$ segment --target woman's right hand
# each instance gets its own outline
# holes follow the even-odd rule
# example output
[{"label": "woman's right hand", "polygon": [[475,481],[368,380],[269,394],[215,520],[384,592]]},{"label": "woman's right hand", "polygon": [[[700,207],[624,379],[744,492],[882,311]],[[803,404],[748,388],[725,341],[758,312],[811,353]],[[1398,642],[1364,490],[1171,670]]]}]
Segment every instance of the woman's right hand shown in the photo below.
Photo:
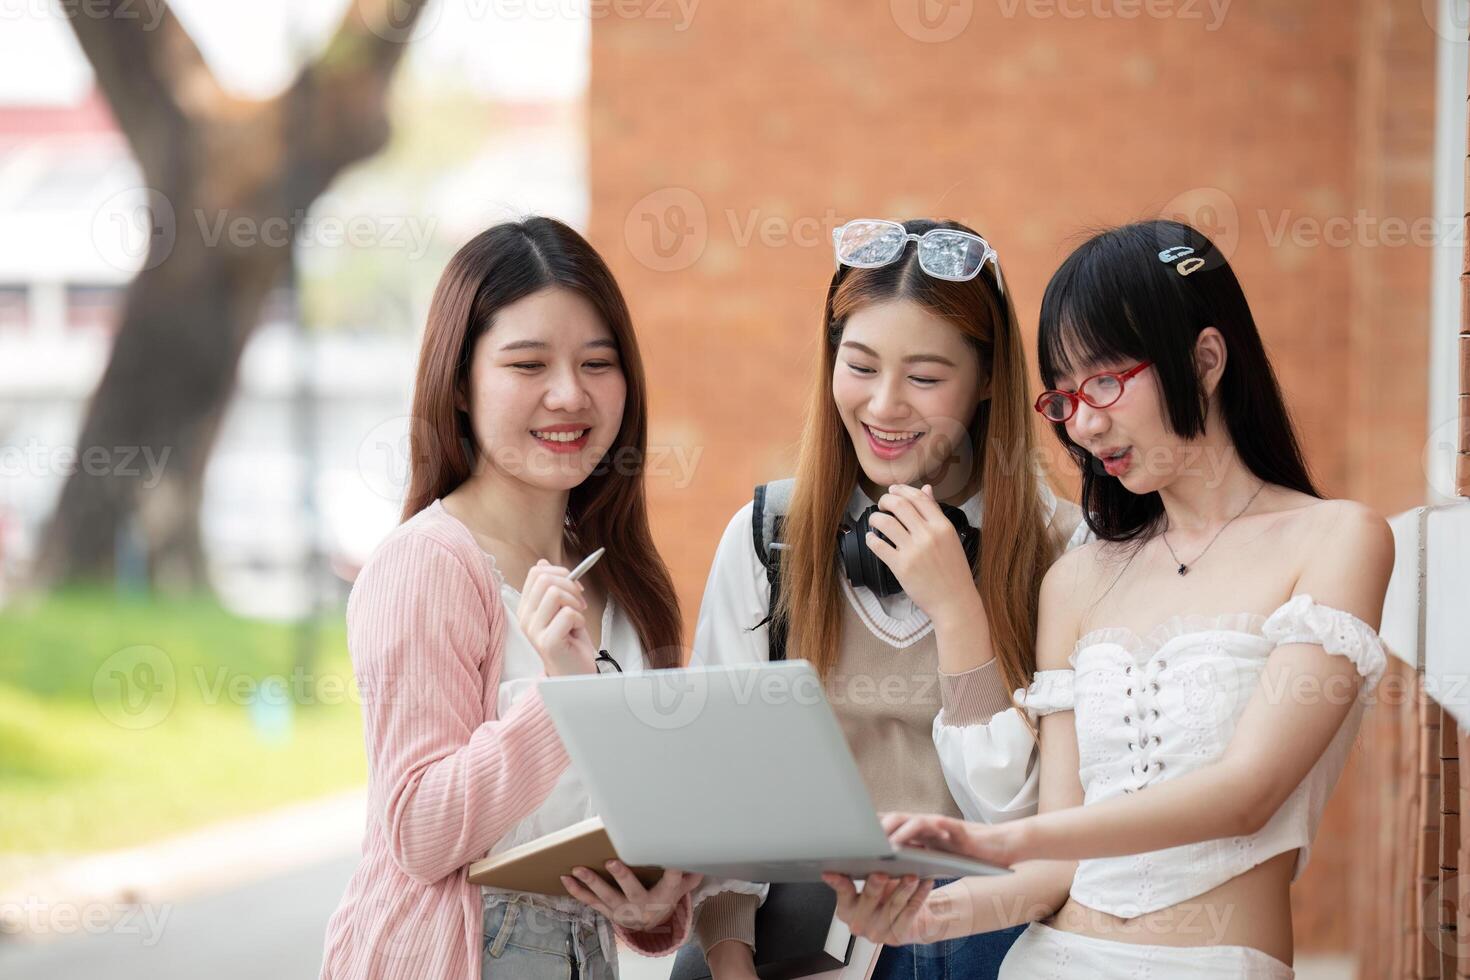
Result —
[{"label": "woman's right hand", "polygon": [[1047,856],[1026,851],[1027,831],[1037,818],[1029,817],[992,825],[972,822],[940,815],[893,812],[880,814],[881,825],[894,846],[934,850],[1009,868],[1021,860]]},{"label": "woman's right hand", "polygon": [[587,608],[582,585],[571,579],[569,569],[549,563],[542,559],[528,571],[517,609],[517,618],[520,627],[540,656],[548,676],[563,676],[596,672],[596,651],[591,643],[583,614]]}]

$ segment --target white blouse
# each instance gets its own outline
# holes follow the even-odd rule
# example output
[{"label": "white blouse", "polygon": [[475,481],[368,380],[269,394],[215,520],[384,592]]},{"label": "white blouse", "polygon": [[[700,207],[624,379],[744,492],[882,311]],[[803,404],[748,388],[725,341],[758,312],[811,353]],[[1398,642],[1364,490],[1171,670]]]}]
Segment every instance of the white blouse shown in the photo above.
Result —
[{"label": "white blouse", "polygon": [[[504,657],[497,697],[497,710],[501,718],[545,676],[544,662],[520,627],[517,616],[521,593],[507,583],[494,560],[487,552],[505,609]],[[494,855],[597,815],[585,786],[574,765],[569,765],[544,801],[495,843],[486,856]],[[641,672],[646,666],[643,648],[635,626],[609,593],[601,620],[600,649],[607,651],[625,673]],[[607,921],[570,897],[519,894],[521,900],[563,912],[596,926],[604,955],[610,964],[616,964],[613,935]],[[764,896],[766,887],[714,877],[707,877],[691,896],[693,906],[719,891],[751,892]],[[507,894],[496,888],[481,888],[488,900]]]},{"label": "white blouse", "polygon": [[[932,735],[945,780],[958,807],[967,819],[992,823],[1026,816],[1036,812],[1039,776],[1035,740],[1017,708],[1011,708],[994,715],[987,724],[948,725],[943,710],[935,718]],[[718,545],[705,590],[696,627],[692,665],[709,666],[763,662],[769,657],[767,626],[751,629],[767,617],[770,591],[766,570],[755,552],[753,541],[753,503],[747,503],[731,519]],[[866,587],[853,587],[844,580],[843,594],[872,633],[896,649],[910,646],[933,630],[927,615],[904,594],[880,597]],[[873,503],[860,488],[855,488],[847,506],[848,517],[855,519]],[[980,527],[983,509],[978,494],[960,506],[972,526]],[[1044,514],[1049,522],[1058,507],[1055,496],[1043,485]],[[1083,522],[1068,544],[1069,549],[1089,540],[1088,527]]]},{"label": "white blouse", "polygon": [[[521,596],[519,591],[508,584],[491,557],[491,562],[506,611],[504,658],[497,698],[498,717],[506,717],[512,706],[531,691],[545,672],[544,662],[518,624],[517,611]],[[573,766],[568,766],[543,803],[518,823],[491,848],[492,855],[595,816],[586,788]],[[632,623],[608,594],[601,621],[601,645],[626,673],[643,671],[645,664],[640,639]]]},{"label": "white blouse", "polygon": [[1348,613],[1318,604],[1306,594],[1295,596],[1267,617],[1244,613],[1207,617],[1174,617],[1142,636],[1118,627],[1091,631],[1079,640],[1069,661],[1074,669],[1039,671],[1028,691],[1016,691],[1017,702],[1037,716],[1073,709],[1085,806],[1177,777],[1215,761],[1224,753],[1272,651],[1281,644],[1308,643],[1349,659],[1364,678],[1358,697],[1331,743],[1293,793],[1259,832],[1138,854],[1080,861],[1070,894],[1089,908],[1128,918],[1174,905],[1206,892],[1283,852],[1298,849],[1293,879],[1303,871],[1325,804],[1342,770],[1359,727],[1365,702],[1385,670],[1386,658],[1379,636],[1365,623]]}]

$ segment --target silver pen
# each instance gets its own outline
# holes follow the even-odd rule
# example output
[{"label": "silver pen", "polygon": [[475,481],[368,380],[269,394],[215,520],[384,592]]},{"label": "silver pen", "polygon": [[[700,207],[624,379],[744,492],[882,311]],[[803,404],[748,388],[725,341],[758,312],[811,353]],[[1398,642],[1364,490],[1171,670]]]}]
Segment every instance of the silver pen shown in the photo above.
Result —
[{"label": "silver pen", "polygon": [[571,581],[576,581],[583,575],[602,557],[605,552],[605,548],[601,547],[589,555],[582,561],[570,572],[569,577]]}]

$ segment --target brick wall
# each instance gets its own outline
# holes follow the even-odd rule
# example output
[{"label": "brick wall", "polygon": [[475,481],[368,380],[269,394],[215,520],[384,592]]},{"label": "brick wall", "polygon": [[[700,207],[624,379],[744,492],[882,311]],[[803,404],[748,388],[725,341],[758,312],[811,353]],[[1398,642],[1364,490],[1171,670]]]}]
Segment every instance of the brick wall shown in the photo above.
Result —
[{"label": "brick wall", "polygon": [[[1400,240],[1429,209],[1433,36],[1418,3],[1383,0],[1240,0],[1220,6],[1194,0],[1057,4],[1044,0],[957,0],[953,2],[702,2],[686,20],[672,7],[636,3],[594,21],[590,106],[591,235],[628,292],[653,379],[652,441],[699,457],[666,454],[650,485],[658,542],[672,565],[691,623],[718,534],[757,482],[790,474],[831,261],[829,227],[850,217],[948,216],[970,223],[997,246],[1024,325],[1032,335],[1044,282],[1087,228],[1166,213],[1194,220],[1231,250],[1323,487],[1394,513],[1422,499],[1428,266],[1425,249]],[[1357,760],[1331,808],[1306,878],[1296,890],[1300,949],[1349,948],[1351,925],[1340,913],[1361,810],[1378,799],[1360,775]]]}]

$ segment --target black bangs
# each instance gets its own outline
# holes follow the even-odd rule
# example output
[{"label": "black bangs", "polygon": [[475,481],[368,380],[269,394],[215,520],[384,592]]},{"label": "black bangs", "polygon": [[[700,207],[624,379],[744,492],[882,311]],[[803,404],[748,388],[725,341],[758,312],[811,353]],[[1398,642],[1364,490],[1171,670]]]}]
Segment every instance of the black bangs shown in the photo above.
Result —
[{"label": "black bangs", "polygon": [[[1097,233],[1074,251],[1052,277],[1042,298],[1038,334],[1038,362],[1044,386],[1052,389],[1068,377],[1150,361],[1156,374],[1169,428],[1180,437],[1193,440],[1207,431],[1209,403],[1195,366],[1195,346],[1202,331],[1212,326],[1220,332],[1226,351],[1225,367],[1213,395],[1236,453],[1249,470],[1263,480],[1318,497],[1246,298],[1228,260],[1203,233],[1178,221],[1143,221]],[[1164,511],[1157,492],[1135,497],[1068,436],[1065,423],[1052,423],[1053,431],[1081,470],[1081,502],[1087,522],[1100,539],[1113,541],[1138,540],[1156,531]]]},{"label": "black bangs", "polygon": [[[1180,223],[1159,221],[1129,225],[1098,234],[1071,254],[1049,283],[1043,298],[1039,326],[1039,364],[1044,385],[1053,389],[1064,376],[1101,370],[1101,365],[1126,367],[1143,360],[1152,361],[1169,407],[1169,424],[1175,433],[1188,438],[1201,434],[1204,424],[1204,401],[1194,366],[1193,349],[1200,331],[1209,324],[1209,278],[1221,272],[1224,261],[1203,235]],[[1180,255],[1205,263],[1188,277],[1179,273]]]},{"label": "black bangs", "polygon": [[1125,291],[1103,263],[1087,261],[1080,249],[1058,271],[1047,288],[1042,301],[1039,331],[1039,366],[1044,386],[1055,388],[1059,379],[1096,364],[1145,358],[1145,346]]}]

